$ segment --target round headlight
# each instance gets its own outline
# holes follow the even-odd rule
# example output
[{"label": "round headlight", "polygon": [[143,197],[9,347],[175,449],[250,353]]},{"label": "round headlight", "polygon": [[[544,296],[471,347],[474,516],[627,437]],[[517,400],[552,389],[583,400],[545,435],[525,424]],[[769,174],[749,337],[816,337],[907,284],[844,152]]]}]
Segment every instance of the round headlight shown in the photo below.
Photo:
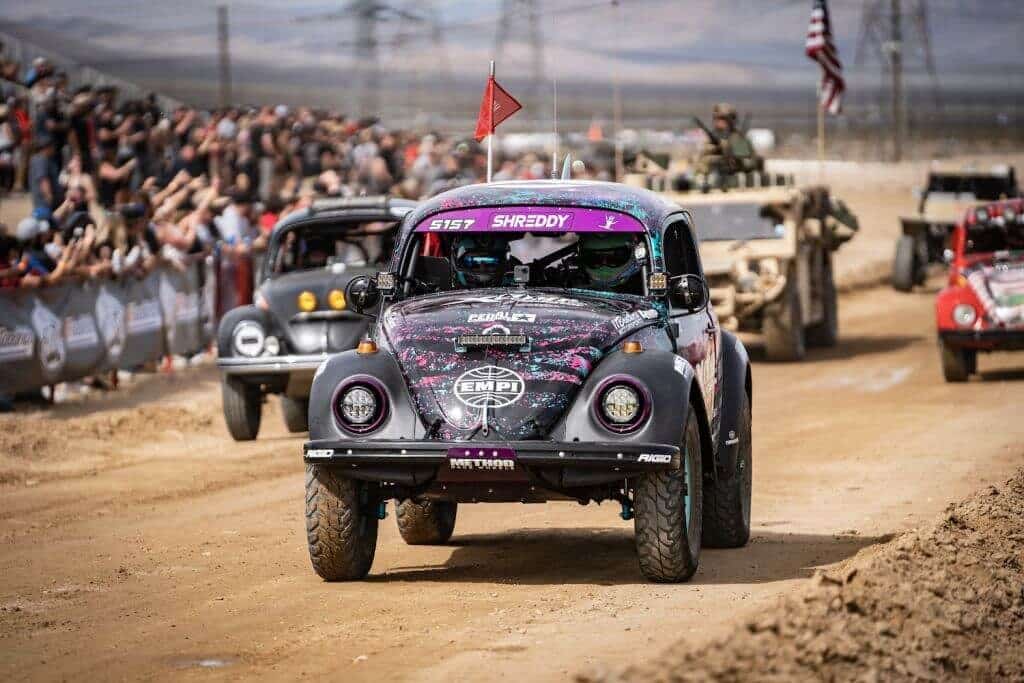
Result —
[{"label": "round headlight", "polygon": [[614,425],[624,425],[633,422],[639,414],[640,408],[640,397],[635,389],[624,385],[616,385],[606,391],[602,399],[601,407],[605,417]]},{"label": "round headlight", "polygon": [[232,335],[234,349],[240,355],[247,357],[255,357],[260,355],[264,351],[265,337],[265,333],[261,325],[254,321],[243,321],[237,324]]},{"label": "round headlight", "polygon": [[334,289],[330,291],[328,295],[328,303],[331,308],[335,310],[344,310],[347,305],[344,294],[341,290]]},{"label": "round headlight", "polygon": [[968,327],[972,325],[977,318],[977,313],[974,307],[969,304],[959,304],[954,307],[952,314],[953,319],[956,324],[961,327]]},{"label": "round headlight", "polygon": [[335,396],[334,407],[335,415],[340,426],[347,431],[359,434],[370,432],[380,426],[383,421],[387,411],[386,397],[383,389],[377,381],[367,376],[355,376],[340,386]]},{"label": "round headlight", "polygon": [[354,425],[365,425],[372,420],[378,409],[378,402],[372,392],[366,388],[357,386],[346,391],[343,395],[341,401],[341,409],[343,417],[350,423]]},{"label": "round headlight", "polygon": [[297,305],[300,311],[305,312],[310,312],[316,309],[317,302],[316,297],[311,291],[302,291],[297,298]]}]

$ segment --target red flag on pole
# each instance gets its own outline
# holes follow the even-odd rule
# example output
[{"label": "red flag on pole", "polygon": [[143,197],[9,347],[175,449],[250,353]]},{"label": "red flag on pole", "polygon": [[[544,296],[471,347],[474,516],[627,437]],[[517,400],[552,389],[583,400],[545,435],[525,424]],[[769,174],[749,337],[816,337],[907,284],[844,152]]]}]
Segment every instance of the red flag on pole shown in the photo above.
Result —
[{"label": "red flag on pole", "polygon": [[489,135],[493,134],[498,125],[522,108],[521,104],[498,84],[493,76],[490,76],[486,85],[480,107],[475,133],[475,139],[480,142]]}]

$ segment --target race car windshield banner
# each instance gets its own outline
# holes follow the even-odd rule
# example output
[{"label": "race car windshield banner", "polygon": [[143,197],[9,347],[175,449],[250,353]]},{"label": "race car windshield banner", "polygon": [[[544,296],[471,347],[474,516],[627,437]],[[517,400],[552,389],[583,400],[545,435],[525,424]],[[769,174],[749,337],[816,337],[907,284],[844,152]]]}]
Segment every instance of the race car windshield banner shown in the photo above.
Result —
[{"label": "race car windshield banner", "polygon": [[420,233],[443,232],[478,233],[507,232],[557,233],[644,233],[645,229],[642,223],[631,216],[619,212],[601,209],[576,207],[525,206],[513,207],[463,209],[439,213],[427,218],[417,226],[415,231]]}]

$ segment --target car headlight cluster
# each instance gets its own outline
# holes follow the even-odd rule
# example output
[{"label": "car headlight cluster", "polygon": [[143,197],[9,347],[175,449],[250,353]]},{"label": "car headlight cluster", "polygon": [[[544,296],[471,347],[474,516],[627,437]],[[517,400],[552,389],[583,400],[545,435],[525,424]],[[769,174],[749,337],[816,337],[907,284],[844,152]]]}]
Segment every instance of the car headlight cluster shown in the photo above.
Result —
[{"label": "car headlight cluster", "polygon": [[275,336],[267,335],[262,325],[254,320],[243,320],[235,326],[232,336],[232,341],[235,352],[242,357],[254,358],[263,355],[278,355],[280,351],[280,342]]},{"label": "car headlight cluster", "polygon": [[363,434],[377,429],[383,422],[387,414],[387,400],[385,391],[378,381],[368,376],[357,375],[349,378],[336,391],[333,403],[334,412],[337,422],[344,430],[358,434]]},{"label": "car headlight cluster", "polygon": [[650,399],[646,390],[637,382],[631,378],[616,376],[604,381],[596,395],[595,413],[602,426],[611,431],[618,433],[628,433],[636,430],[646,421],[650,411]]},{"label": "car headlight cluster", "polygon": [[239,355],[247,357],[256,357],[262,354],[264,350],[266,340],[266,336],[262,326],[258,323],[254,321],[241,321],[234,329],[232,337],[234,349]]},{"label": "car headlight cluster", "polygon": [[953,308],[952,315],[953,320],[959,327],[969,327],[974,324],[977,318],[977,313],[974,307],[969,304],[962,303],[957,305]]}]

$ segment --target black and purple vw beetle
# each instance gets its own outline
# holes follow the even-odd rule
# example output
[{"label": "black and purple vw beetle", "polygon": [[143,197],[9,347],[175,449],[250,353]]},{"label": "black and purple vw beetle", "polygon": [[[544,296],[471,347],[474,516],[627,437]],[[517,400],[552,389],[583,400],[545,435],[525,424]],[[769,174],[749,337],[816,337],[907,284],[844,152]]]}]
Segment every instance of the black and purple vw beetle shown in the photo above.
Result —
[{"label": "black and purple vw beetle", "polygon": [[624,519],[634,519],[640,570],[651,581],[683,581],[694,575],[701,547],[740,547],[749,539],[751,483],[751,377],[747,353],[738,339],[721,328],[710,305],[689,214],[652,192],[612,183],[552,180],[475,185],[452,190],[421,204],[403,220],[388,271],[350,281],[346,298],[355,310],[380,311],[364,342],[323,362],[313,379],[309,407],[310,440],[304,446],[308,543],[314,571],[327,580],[359,579],[369,572],[386,501],[395,498],[400,535],[409,544],[445,543],[453,533],[459,502],[619,501]]}]

